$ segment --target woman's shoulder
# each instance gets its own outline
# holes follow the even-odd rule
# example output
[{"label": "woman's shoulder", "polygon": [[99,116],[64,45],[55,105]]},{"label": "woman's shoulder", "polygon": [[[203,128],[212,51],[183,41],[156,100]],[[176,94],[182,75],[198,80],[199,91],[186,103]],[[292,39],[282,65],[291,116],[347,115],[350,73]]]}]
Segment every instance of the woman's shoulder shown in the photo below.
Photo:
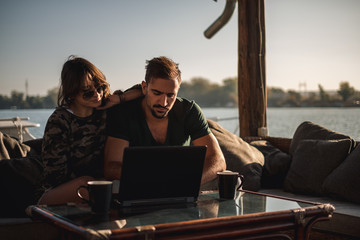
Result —
[{"label": "woman's shoulder", "polygon": [[70,120],[72,114],[65,108],[63,107],[57,107],[54,111],[50,116],[48,120],[47,125],[51,124],[58,125],[62,123],[68,123]]}]

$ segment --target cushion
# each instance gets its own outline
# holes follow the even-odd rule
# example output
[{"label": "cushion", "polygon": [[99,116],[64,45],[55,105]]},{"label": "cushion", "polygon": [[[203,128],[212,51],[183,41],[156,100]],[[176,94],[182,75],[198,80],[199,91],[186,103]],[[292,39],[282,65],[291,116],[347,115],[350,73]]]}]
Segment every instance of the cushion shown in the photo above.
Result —
[{"label": "cushion", "polygon": [[264,164],[264,157],[262,153],[257,149],[249,144],[239,137],[225,129],[216,122],[211,120],[208,120],[209,127],[214,135],[218,141],[225,158],[227,166],[227,170],[238,172],[244,176],[244,182],[243,189],[255,191],[259,190],[261,186],[261,182],[262,168]]},{"label": "cushion", "polygon": [[350,151],[353,142],[349,139],[343,139],[341,140],[304,140],[300,141],[294,153],[291,165],[284,182],[284,190],[287,191],[299,193],[321,195],[322,193],[322,185],[327,176],[345,160]]},{"label": "cushion", "polygon": [[[0,205],[0,217],[26,217],[25,211],[26,207],[32,204],[36,204],[38,199],[42,193],[41,183],[43,168],[41,158],[33,146],[30,146],[24,143],[20,143],[18,140],[0,132],[0,188],[1,192]],[[27,143],[37,143],[37,145],[41,145],[41,140],[33,140]]]},{"label": "cushion", "polygon": [[306,139],[328,140],[350,139],[352,140],[352,150],[355,146],[356,142],[349,136],[341,134],[325,128],[309,121],[306,121],[299,125],[294,134],[290,146],[289,152],[292,156],[293,155],[300,141]]},{"label": "cushion", "polygon": [[27,154],[36,155],[41,155],[42,149],[42,145],[43,139],[41,138],[36,138],[38,139],[29,140],[22,143],[28,146],[31,148],[30,152]]},{"label": "cushion", "polygon": [[0,133],[0,160],[3,159],[18,158],[25,157],[30,150],[30,147],[24,144],[20,143],[17,139],[13,138],[8,135],[1,132]]},{"label": "cushion", "polygon": [[339,197],[353,202],[360,203],[360,145],[358,145],[351,153],[325,180],[323,184],[323,188],[326,193],[331,196],[335,197]]},{"label": "cushion", "polygon": [[0,160],[0,187],[1,191],[0,206],[0,217],[22,217],[26,216],[25,211],[26,207],[30,205],[36,204],[42,193],[41,182],[43,169],[40,157],[31,156],[31,157]]},{"label": "cushion", "polygon": [[259,140],[250,142],[250,144],[260,150],[264,156],[265,160],[262,173],[261,184],[261,188],[282,188],[284,180],[288,171],[290,167],[291,161],[292,160],[291,155],[282,151],[276,147],[272,145],[269,141],[265,140]]}]

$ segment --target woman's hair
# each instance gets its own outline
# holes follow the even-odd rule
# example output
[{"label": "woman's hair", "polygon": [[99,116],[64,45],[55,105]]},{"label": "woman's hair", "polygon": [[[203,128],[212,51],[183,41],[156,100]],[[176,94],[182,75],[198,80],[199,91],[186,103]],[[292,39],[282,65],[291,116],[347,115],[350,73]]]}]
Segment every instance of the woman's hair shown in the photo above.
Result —
[{"label": "woman's hair", "polygon": [[109,85],[106,80],[105,76],[99,69],[86,59],[78,57],[71,55],[65,63],[64,63],[61,74],[61,80],[60,87],[58,95],[58,106],[70,106],[73,101],[75,96],[82,90],[83,84],[88,77],[93,82],[95,88],[102,87],[103,91],[104,97],[108,96],[110,92]]},{"label": "woman's hair", "polygon": [[147,65],[146,66],[146,71],[145,80],[148,84],[153,78],[161,78],[171,80],[177,80],[179,84],[180,82],[181,84],[181,72],[178,67],[178,64],[166,57],[162,56],[160,57],[154,58],[151,60],[146,61]]}]

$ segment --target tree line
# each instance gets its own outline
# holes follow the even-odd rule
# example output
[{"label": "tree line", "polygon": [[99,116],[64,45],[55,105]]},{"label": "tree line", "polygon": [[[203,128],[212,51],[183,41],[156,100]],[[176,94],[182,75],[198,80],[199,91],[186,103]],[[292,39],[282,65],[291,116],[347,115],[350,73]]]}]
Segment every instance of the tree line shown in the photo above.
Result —
[{"label": "tree line", "polygon": [[360,92],[356,90],[348,82],[344,81],[339,83],[339,89],[335,91],[326,91],[322,85],[318,85],[318,91],[303,92],[299,92],[292,90],[286,92],[280,88],[270,87],[267,90],[267,106],[270,107],[360,107]]},{"label": "tree line", "polygon": [[55,108],[57,104],[58,88],[54,88],[52,89],[47,91],[47,95],[43,96],[37,95],[33,96],[29,96],[22,92],[16,90],[12,90],[9,96],[4,95],[0,95],[0,109],[48,109]]},{"label": "tree line", "polygon": [[[350,107],[360,107],[360,92],[356,90],[347,82],[341,82],[337,91],[330,92],[325,90],[321,85],[318,85],[319,90],[310,92],[290,90],[286,91],[277,87],[267,87],[267,106],[270,107]],[[180,88],[178,95],[187,99],[194,100],[202,107],[237,107],[238,102],[237,79],[236,77],[224,79],[221,84],[211,82],[205,78],[197,77],[187,81],[183,81]],[[58,87],[47,91],[46,96],[27,96],[22,92],[13,90],[9,96],[0,95],[0,109],[8,109],[12,108],[23,109],[47,109],[55,108],[57,104]]]}]

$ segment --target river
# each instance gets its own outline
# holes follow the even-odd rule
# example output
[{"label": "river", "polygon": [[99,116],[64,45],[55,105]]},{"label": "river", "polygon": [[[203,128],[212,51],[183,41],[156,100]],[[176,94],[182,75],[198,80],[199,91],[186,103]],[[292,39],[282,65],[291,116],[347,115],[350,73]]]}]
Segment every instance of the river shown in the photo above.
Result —
[{"label": "river", "polygon": [[[283,137],[292,137],[298,125],[302,122],[307,120],[321,125],[329,129],[348,135],[357,140],[360,140],[360,128],[358,125],[360,117],[360,108],[268,108],[267,113],[267,117],[269,133],[270,136]],[[52,109],[28,109],[26,110],[0,110],[0,118],[9,118],[17,116],[22,117],[30,117],[30,121],[40,123],[40,128],[29,128],[30,132],[37,138],[42,137],[47,119],[53,111]],[[228,118],[237,117],[238,113],[236,108],[203,108],[204,113],[207,118]],[[238,136],[238,119],[233,120],[225,120],[219,122],[222,126],[232,132],[235,132]]]}]

